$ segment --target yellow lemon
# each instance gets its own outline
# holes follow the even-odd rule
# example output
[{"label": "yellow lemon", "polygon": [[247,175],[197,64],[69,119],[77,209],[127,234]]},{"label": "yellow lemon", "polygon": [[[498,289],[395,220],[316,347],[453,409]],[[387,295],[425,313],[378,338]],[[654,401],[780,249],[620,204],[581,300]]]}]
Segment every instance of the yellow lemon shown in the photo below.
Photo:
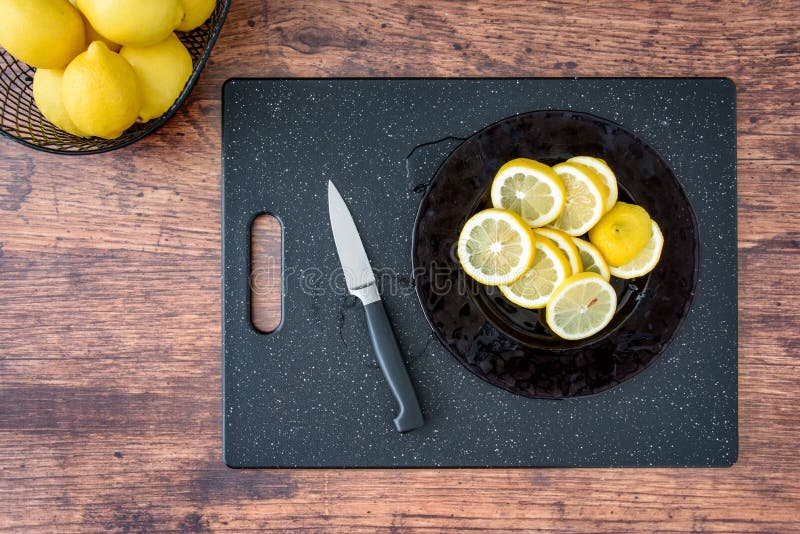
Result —
[{"label": "yellow lemon", "polygon": [[584,272],[593,272],[599,274],[605,281],[610,281],[611,273],[608,265],[599,250],[589,242],[576,237],[572,237],[573,242],[579,251]]},{"label": "yellow lemon", "polygon": [[190,31],[202,25],[210,16],[216,5],[216,0],[181,0],[184,13],[183,19],[177,27],[178,31]]},{"label": "yellow lemon", "polygon": [[85,48],[84,26],[79,12],[66,0],[0,0],[0,45],[17,59],[37,68],[52,69],[62,69]]},{"label": "yellow lemon", "polygon": [[149,46],[158,43],[164,39],[176,28],[183,18],[184,13],[180,0],[77,0],[77,6],[89,21],[92,27],[105,37],[115,43],[126,45]]},{"label": "yellow lemon", "polygon": [[585,272],[570,276],[552,295],[546,306],[546,323],[554,333],[564,339],[571,340],[577,340],[589,337],[597,333],[608,325],[616,312],[617,296],[612,286],[598,274]]},{"label": "yellow lemon", "polygon": [[570,269],[570,274],[575,274],[584,270],[580,252],[573,241],[573,237],[559,230],[548,228],[537,228],[533,230],[537,236],[540,235],[550,239],[564,254],[568,260]]},{"label": "yellow lemon", "polygon": [[126,45],[120,51],[120,55],[130,63],[138,78],[143,101],[139,116],[140,120],[145,121],[161,116],[175,101],[182,91],[192,72],[192,59],[186,48],[173,33],[160,43],[147,47],[130,46]]},{"label": "yellow lemon", "polygon": [[100,41],[104,42],[109,49],[115,52],[119,51],[122,46],[117,43],[115,43],[108,39],[103,36],[93,28],[87,19],[83,17],[85,26],[85,30],[87,45],[94,41]]},{"label": "yellow lemon", "polygon": [[592,244],[596,246],[610,267],[618,267],[633,259],[651,238],[652,232],[651,220],[647,212],[640,206],[618,201],[613,208],[601,218],[599,222],[589,231],[589,238]]},{"label": "yellow lemon", "polygon": [[511,284],[499,286],[501,293],[509,300],[519,306],[530,309],[536,309],[545,307],[551,295],[570,275],[570,268],[567,258],[554,242],[542,235],[538,235],[535,242],[535,254],[532,266],[523,276]]},{"label": "yellow lemon", "polygon": [[551,167],[534,160],[523,158],[517,158],[508,162],[501,167],[496,174],[491,187],[491,195],[493,206],[499,208],[508,209],[517,213],[532,227],[540,227],[553,221],[563,211],[566,200],[564,183]]},{"label": "yellow lemon", "polygon": [[112,139],[118,137],[136,121],[141,105],[141,101],[136,74],[130,64],[118,54],[111,51],[103,42],[95,41],[89,46],[88,50],[74,59],[65,70],[62,83],[62,94],[64,106],[73,122],[79,129],[89,135]]},{"label": "yellow lemon", "polygon": [[86,136],[73,122],[64,107],[62,96],[62,82],[64,70],[60,69],[36,69],[33,80],[33,94],[35,103],[42,114],[46,119],[59,128],[74,135]]},{"label": "yellow lemon", "polygon": [[461,266],[469,276],[481,283],[493,286],[512,283],[524,275],[532,265],[535,252],[535,238],[531,229],[520,216],[508,210],[496,209],[486,209],[472,216],[465,224],[460,234],[457,246],[457,252]]},{"label": "yellow lemon", "polygon": [[660,229],[655,221],[651,221],[652,225],[652,234],[650,239],[647,243],[631,260],[620,266],[610,268],[610,273],[619,278],[626,279],[631,279],[643,276],[653,270],[657,264],[660,258],[664,243],[664,239]]},{"label": "yellow lemon", "polygon": [[584,166],[565,162],[554,166],[553,170],[562,178],[566,189],[566,203],[563,211],[549,226],[573,236],[579,236],[585,233],[597,223],[604,213],[608,193],[608,189],[594,170]]},{"label": "yellow lemon", "polygon": [[618,186],[616,176],[604,159],[588,156],[576,156],[568,160],[568,162],[575,163],[589,167],[596,171],[599,176],[608,190],[608,195],[605,207],[605,211],[609,211],[618,200]]}]

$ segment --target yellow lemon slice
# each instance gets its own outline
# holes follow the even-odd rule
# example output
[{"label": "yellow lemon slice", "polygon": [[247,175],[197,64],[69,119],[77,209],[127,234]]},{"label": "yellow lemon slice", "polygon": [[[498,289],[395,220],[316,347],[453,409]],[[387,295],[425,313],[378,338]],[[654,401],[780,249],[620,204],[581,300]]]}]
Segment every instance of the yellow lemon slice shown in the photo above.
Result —
[{"label": "yellow lemon slice", "polygon": [[655,221],[651,221],[652,227],[652,234],[649,240],[642,249],[636,256],[628,262],[618,267],[610,267],[610,271],[613,276],[624,279],[636,278],[645,275],[654,269],[660,259],[664,243],[663,235],[659,227]]},{"label": "yellow lemon slice", "polygon": [[576,163],[590,168],[597,172],[598,176],[602,179],[603,183],[608,189],[608,196],[604,211],[609,211],[617,201],[618,197],[618,186],[616,177],[613,171],[603,159],[589,156],[578,156],[569,159],[568,162]]},{"label": "yellow lemon slice", "polygon": [[570,268],[567,258],[554,242],[544,236],[537,236],[535,244],[535,254],[532,267],[523,276],[512,284],[499,286],[500,291],[507,299],[521,307],[532,309],[543,308],[547,303],[552,293],[570,275]]},{"label": "yellow lemon slice", "polygon": [[651,220],[647,212],[640,206],[623,202],[617,202],[613,208],[601,218],[599,222],[589,231],[589,238],[592,244],[596,246],[610,266],[621,266],[634,258],[649,240],[652,234]]},{"label": "yellow lemon slice", "polygon": [[609,281],[611,274],[609,267],[599,250],[590,243],[580,238],[572,237],[573,242],[578,250],[581,258],[584,272],[593,272],[600,275],[604,280]]},{"label": "yellow lemon slice", "polygon": [[540,235],[552,240],[556,245],[564,254],[568,260],[570,268],[570,274],[580,273],[584,270],[579,250],[573,241],[573,237],[559,230],[548,228],[537,228],[533,230],[537,236]]},{"label": "yellow lemon slice", "polygon": [[538,227],[550,223],[563,211],[566,200],[565,187],[563,182],[551,167],[534,160],[523,158],[518,158],[508,162],[501,167],[496,174],[491,187],[491,198],[494,207],[510,210],[518,214],[532,227]]},{"label": "yellow lemon slice", "polygon": [[472,216],[463,226],[457,245],[457,253],[461,266],[468,275],[482,284],[493,286],[512,283],[524,275],[533,263],[535,237],[527,223],[518,215],[510,211],[501,209],[486,209]]},{"label": "yellow lemon slice", "polygon": [[611,285],[598,274],[585,272],[570,276],[552,295],[546,306],[546,320],[547,324],[555,334],[564,339],[571,340],[577,340],[589,337],[600,331],[609,324],[616,311],[617,299],[616,293]]},{"label": "yellow lemon slice", "polygon": [[589,231],[600,219],[603,215],[608,194],[607,189],[595,172],[585,167],[565,162],[554,166],[553,170],[562,178],[566,189],[566,202],[563,212],[549,226],[573,236],[580,236]]}]

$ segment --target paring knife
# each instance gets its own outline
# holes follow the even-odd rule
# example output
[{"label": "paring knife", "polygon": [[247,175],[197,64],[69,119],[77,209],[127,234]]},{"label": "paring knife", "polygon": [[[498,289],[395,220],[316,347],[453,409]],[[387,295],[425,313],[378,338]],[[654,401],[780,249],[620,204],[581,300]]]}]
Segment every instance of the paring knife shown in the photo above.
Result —
[{"label": "paring knife", "polygon": [[369,332],[378,363],[399,406],[399,414],[393,419],[398,432],[405,432],[421,427],[424,421],[416,395],[379,294],[375,278],[360,237],[350,212],[340,194],[333,183],[329,180],[328,187],[329,213],[335,244],[342,267],[348,291],[361,300],[365,311]]}]

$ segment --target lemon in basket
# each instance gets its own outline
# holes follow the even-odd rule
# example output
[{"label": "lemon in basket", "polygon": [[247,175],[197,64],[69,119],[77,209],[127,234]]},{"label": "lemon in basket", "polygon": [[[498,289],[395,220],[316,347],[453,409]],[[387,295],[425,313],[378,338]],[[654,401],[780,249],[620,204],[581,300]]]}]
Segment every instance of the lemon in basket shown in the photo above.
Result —
[{"label": "lemon in basket", "polygon": [[77,136],[86,136],[83,132],[75,125],[65,109],[62,96],[62,82],[64,70],[60,69],[37,69],[34,75],[32,90],[35,103],[44,117],[60,129]]},{"label": "lemon in basket", "polygon": [[151,46],[163,40],[180,24],[184,16],[184,11],[180,0],[77,0],[77,6],[95,30],[111,41],[122,45]]},{"label": "lemon in basket", "polygon": [[116,53],[110,51],[102,41],[95,41],[89,46],[88,50],[77,57],[65,69],[62,82],[62,94],[65,109],[76,127],[87,135],[111,139],[117,138],[136,121],[141,105],[141,97],[135,72],[128,62]]},{"label": "lemon in basket", "polygon": [[137,76],[142,97],[142,106],[138,116],[141,121],[147,121],[160,116],[169,109],[181,93],[192,72],[192,60],[188,51],[175,34],[171,33],[166,39],[154,45],[147,47],[124,45],[118,54],[130,63]]},{"label": "lemon in basket", "polygon": [[52,69],[63,69],[75,57],[85,49],[86,44],[84,24],[80,13],[66,0],[0,0],[0,45],[15,58],[37,68]]},{"label": "lemon in basket", "polygon": [[179,31],[190,31],[202,25],[210,16],[216,6],[216,0],[181,0],[184,13],[182,20],[176,29]]}]

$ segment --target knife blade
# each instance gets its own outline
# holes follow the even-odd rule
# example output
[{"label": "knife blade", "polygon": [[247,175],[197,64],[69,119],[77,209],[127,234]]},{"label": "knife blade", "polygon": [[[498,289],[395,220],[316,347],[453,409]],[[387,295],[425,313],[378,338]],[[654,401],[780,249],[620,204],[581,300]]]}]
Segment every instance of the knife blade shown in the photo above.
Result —
[{"label": "knife blade", "polygon": [[378,290],[374,274],[356,226],[348,207],[333,183],[329,180],[328,187],[329,213],[335,246],[341,263],[348,291],[361,300],[364,308],[369,332],[376,358],[387,382],[398,404],[398,413],[394,420],[395,427],[400,432],[406,432],[422,426],[424,421],[416,394],[406,368]]}]

